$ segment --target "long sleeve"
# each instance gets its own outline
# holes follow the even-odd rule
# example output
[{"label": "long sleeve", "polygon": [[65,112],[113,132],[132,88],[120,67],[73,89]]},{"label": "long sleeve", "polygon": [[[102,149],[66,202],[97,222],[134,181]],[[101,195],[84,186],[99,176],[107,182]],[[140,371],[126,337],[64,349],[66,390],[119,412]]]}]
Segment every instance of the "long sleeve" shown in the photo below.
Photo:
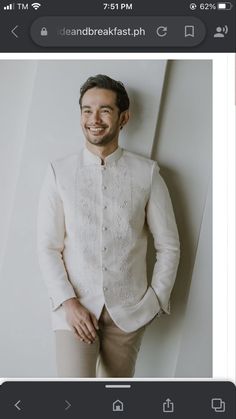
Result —
[{"label": "long sleeve", "polygon": [[162,310],[166,313],[170,314],[170,306],[169,302],[170,296],[175,280],[179,261],[180,251],[179,238],[170,196],[164,181],[159,173],[159,169],[156,163],[154,163],[152,175],[151,189],[149,203],[148,201],[146,212],[147,222],[154,239],[154,243],[156,251],[156,258],[151,285],[155,292],[159,301]]},{"label": "long sleeve", "polygon": [[74,290],[68,278],[62,255],[64,246],[65,228],[63,204],[59,195],[57,187],[55,173],[51,164],[50,165],[46,174],[40,195],[39,203],[37,229],[37,243],[39,262],[43,277],[49,292],[53,310],[55,310],[66,300],[73,297],[76,297]]}]

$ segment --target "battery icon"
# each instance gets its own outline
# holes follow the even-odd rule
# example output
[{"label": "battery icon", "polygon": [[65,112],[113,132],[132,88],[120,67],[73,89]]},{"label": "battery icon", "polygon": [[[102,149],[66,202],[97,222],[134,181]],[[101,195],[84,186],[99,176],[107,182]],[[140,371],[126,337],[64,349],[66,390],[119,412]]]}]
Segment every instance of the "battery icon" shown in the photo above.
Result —
[{"label": "battery icon", "polygon": [[233,8],[233,4],[230,2],[219,2],[221,3],[217,3],[217,9],[220,10],[231,10]]}]

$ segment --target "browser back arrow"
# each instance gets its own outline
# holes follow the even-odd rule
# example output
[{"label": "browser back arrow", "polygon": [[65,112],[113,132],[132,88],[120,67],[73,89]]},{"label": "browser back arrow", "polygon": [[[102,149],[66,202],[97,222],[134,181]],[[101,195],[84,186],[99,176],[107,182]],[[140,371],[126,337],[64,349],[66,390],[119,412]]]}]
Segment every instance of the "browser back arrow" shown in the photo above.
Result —
[{"label": "browser back arrow", "polygon": [[17,38],[18,38],[18,36],[15,32],[18,27],[18,25],[16,25],[11,31],[12,34]]},{"label": "browser back arrow", "polygon": [[18,406],[21,401],[22,400],[18,400],[14,405],[20,412],[21,410],[22,409]]}]

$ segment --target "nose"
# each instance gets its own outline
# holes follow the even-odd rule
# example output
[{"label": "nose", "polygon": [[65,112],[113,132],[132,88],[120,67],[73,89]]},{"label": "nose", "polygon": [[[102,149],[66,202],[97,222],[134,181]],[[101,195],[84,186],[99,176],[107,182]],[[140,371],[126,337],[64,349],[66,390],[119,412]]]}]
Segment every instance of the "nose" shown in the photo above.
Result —
[{"label": "nose", "polygon": [[91,114],[91,118],[90,120],[93,124],[97,124],[101,122],[101,118],[100,113],[99,111],[95,111]]}]

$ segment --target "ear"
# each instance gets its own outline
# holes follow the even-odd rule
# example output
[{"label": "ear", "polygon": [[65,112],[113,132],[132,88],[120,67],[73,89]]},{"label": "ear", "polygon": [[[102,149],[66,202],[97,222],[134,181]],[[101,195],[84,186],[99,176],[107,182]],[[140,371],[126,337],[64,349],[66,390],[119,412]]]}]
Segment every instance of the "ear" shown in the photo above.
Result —
[{"label": "ear", "polygon": [[126,125],[129,119],[130,115],[130,114],[129,110],[125,110],[127,111],[123,111],[120,116],[120,128],[121,130],[124,126],[125,125]]}]

